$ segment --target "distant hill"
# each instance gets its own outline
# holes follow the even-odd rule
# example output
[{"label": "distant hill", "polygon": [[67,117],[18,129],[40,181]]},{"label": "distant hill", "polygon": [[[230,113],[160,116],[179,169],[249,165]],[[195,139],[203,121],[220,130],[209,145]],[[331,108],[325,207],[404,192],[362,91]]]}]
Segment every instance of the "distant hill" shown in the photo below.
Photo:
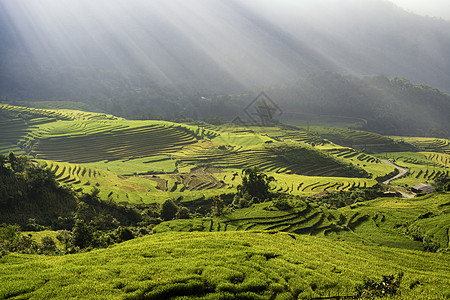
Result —
[{"label": "distant hill", "polygon": [[317,115],[323,115],[353,117],[367,120],[362,129],[388,135],[401,135],[447,137],[450,133],[450,95],[449,95],[427,85],[416,85],[403,78],[388,78],[384,76],[363,77],[346,76],[330,73],[320,75],[310,76],[290,86],[273,88],[267,91],[271,96],[287,113],[295,116],[295,112],[306,114],[303,119],[313,118]]}]

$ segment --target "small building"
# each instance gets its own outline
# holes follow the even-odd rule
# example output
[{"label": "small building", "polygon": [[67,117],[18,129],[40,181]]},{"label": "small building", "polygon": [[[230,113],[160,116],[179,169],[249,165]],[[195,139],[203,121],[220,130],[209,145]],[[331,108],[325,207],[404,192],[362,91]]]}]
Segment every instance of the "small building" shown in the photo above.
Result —
[{"label": "small building", "polygon": [[411,191],[417,194],[422,193],[428,194],[432,193],[435,189],[434,187],[426,184],[419,184],[412,187],[411,186]]}]

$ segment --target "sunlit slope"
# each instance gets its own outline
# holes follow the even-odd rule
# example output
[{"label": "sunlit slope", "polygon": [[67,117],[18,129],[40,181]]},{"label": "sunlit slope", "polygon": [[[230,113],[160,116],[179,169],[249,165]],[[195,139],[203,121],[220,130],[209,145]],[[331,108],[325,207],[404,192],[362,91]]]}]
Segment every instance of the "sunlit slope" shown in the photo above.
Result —
[{"label": "sunlit slope", "polygon": [[119,120],[115,117],[101,113],[93,113],[75,110],[63,109],[65,110],[55,109],[41,109],[10,105],[0,103],[0,153],[7,155],[9,151],[13,151],[17,154],[29,154],[31,148],[35,142],[33,138],[40,130],[41,126],[45,128],[51,124],[59,123],[63,125],[65,121],[71,121],[76,120],[79,122],[87,121],[85,122],[112,120]]},{"label": "sunlit slope", "polygon": [[155,232],[174,231],[225,231],[272,230],[325,237],[335,240],[355,241],[360,243],[421,250],[433,247],[444,249],[449,248],[450,237],[448,233],[450,226],[450,193],[410,199],[384,198],[362,202],[336,209],[332,209],[299,200],[294,200],[294,208],[284,210],[280,210],[271,202],[258,204],[231,212],[219,217],[206,219],[176,220],[162,223],[155,228]]},{"label": "sunlit slope", "polygon": [[[102,196],[115,195],[115,200],[138,202],[147,197],[177,197],[186,192],[213,190],[220,194],[225,189],[232,193],[241,180],[240,173],[242,169],[256,166],[265,172],[276,177],[277,181],[271,187],[276,192],[299,194],[311,194],[335,190],[348,190],[355,187],[369,187],[376,183],[375,178],[392,172],[394,168],[383,163],[378,158],[351,148],[339,146],[311,131],[291,126],[271,127],[245,127],[229,124],[218,126],[200,122],[184,124],[160,121],[135,121],[122,119],[106,114],[64,109],[36,109],[5,104],[1,106],[2,118],[0,123],[3,134],[0,138],[0,145],[5,155],[12,150],[20,154],[25,153],[43,160],[55,171],[59,182],[71,184],[88,192],[94,184],[102,190]],[[386,141],[380,135],[358,132],[359,139],[372,143],[380,143]],[[140,186],[137,190],[133,187],[119,192],[116,187],[129,186],[128,181],[138,182]],[[341,135],[350,136],[356,132],[342,129]],[[134,194],[146,190],[144,195]],[[123,178],[117,176],[132,176]]]},{"label": "sunlit slope", "polygon": [[302,299],[311,297],[353,295],[355,283],[361,283],[365,275],[379,278],[383,275],[405,272],[400,289],[401,299],[435,299],[448,297],[450,292],[450,261],[447,255],[381,247],[357,245],[344,242],[336,242],[309,236],[270,232],[221,232],[217,233],[181,233],[159,234],[133,240],[107,249],[59,257],[52,257],[12,254],[0,259],[0,298],[67,298],[90,299],[97,298],[120,299],[170,299],[178,297],[201,299]]},{"label": "sunlit slope", "polygon": [[450,154],[450,142],[448,139],[426,138],[405,138],[405,141],[425,151],[442,152],[440,153]]},{"label": "sunlit slope", "polygon": [[185,145],[195,143],[196,139],[186,129],[169,126],[163,126],[158,124],[132,128],[125,128],[121,130],[111,130],[110,132],[92,133],[85,136],[72,136],[41,138],[31,152],[36,158],[82,163],[92,162],[104,160],[113,160],[144,157],[148,156],[165,154],[179,150]]},{"label": "sunlit slope", "polygon": [[[194,199],[228,193],[236,192],[236,187],[241,183],[242,177],[240,172],[228,172],[217,169],[195,167],[188,172],[177,172],[176,161],[165,155],[127,160],[105,161],[79,164],[46,160],[34,160],[39,164],[44,165],[55,172],[55,177],[60,183],[72,185],[75,190],[82,191],[89,193],[94,186],[100,189],[100,195],[102,199],[109,199],[119,202],[144,203],[165,201],[168,197],[175,198],[182,197],[187,201]],[[270,185],[273,192],[282,193],[289,193],[295,195],[306,195],[315,194],[325,191],[347,191],[353,188],[371,187],[376,183],[374,179],[307,176],[288,174],[267,173],[275,177],[276,181]]]},{"label": "sunlit slope", "polygon": [[[54,171],[56,180],[63,184],[70,184],[74,190],[90,193],[94,187],[100,189],[100,198],[111,200],[118,202],[127,202],[136,204],[162,202],[170,198],[177,198],[182,197],[187,200],[202,198],[235,191],[232,185],[228,185],[214,174],[205,172],[201,169],[188,173],[176,173],[176,162],[166,155],[160,155],[138,159],[113,161],[109,162],[105,161],[93,163],[79,164],[38,159],[34,161]],[[154,175],[145,175],[147,173]]]},{"label": "sunlit slope", "polygon": [[214,147],[204,148],[200,147],[185,151],[182,155],[177,156],[181,161],[188,164],[205,165],[218,168],[239,169],[254,167],[258,167],[265,172],[269,172],[316,176],[339,177],[364,177],[368,175],[362,170],[358,170],[333,159],[326,155],[311,148],[301,147],[294,144],[289,145],[276,143],[272,145],[246,147],[227,147],[222,148]]},{"label": "sunlit slope", "polygon": [[86,111],[67,109],[44,109],[29,107],[12,105],[8,104],[4,104],[0,103],[0,109],[12,113],[19,113],[26,118],[30,118],[45,117],[52,118],[56,120],[95,120],[115,120],[120,119],[114,116],[102,113],[86,112]]}]

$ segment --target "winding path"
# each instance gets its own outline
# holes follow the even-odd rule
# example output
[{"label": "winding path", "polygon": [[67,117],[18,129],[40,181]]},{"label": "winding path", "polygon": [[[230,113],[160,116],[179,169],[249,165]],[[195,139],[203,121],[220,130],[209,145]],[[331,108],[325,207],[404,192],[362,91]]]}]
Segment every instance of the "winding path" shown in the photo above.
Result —
[{"label": "winding path", "polygon": [[[383,182],[382,183],[386,185],[390,183],[390,182],[394,180],[402,177],[407,174],[409,170],[403,168],[387,160],[381,160],[385,163],[389,165],[394,167],[399,170],[399,174]],[[412,198],[416,195],[412,195],[399,191],[397,192],[401,193],[404,198]]]},{"label": "winding path", "polygon": [[388,184],[392,181],[401,177],[407,174],[408,170],[401,167],[387,160],[381,160],[385,163],[389,165],[394,167],[399,170],[399,174],[381,183],[388,185],[386,184]]}]

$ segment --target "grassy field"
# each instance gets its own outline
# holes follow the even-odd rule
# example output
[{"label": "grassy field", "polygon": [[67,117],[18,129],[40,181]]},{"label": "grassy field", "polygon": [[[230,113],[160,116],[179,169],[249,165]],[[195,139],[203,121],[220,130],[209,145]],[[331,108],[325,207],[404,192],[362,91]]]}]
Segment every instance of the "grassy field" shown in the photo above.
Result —
[{"label": "grassy field", "polygon": [[365,276],[376,277],[404,272],[399,299],[439,299],[450,297],[450,262],[447,255],[375,246],[366,246],[303,235],[258,231],[252,232],[178,233],[159,234],[133,240],[108,249],[60,257],[52,257],[11,254],[0,259],[0,298],[23,299],[27,298],[128,299],[237,299],[307,299],[313,297],[353,295],[355,284],[362,282]]}]

